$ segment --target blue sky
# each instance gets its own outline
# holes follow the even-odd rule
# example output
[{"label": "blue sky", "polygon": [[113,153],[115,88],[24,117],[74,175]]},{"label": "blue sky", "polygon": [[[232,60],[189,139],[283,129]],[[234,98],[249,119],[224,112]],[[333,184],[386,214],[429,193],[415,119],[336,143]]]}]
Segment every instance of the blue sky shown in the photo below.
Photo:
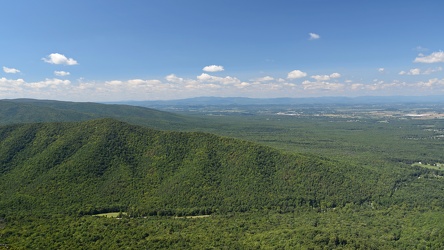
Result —
[{"label": "blue sky", "polygon": [[106,101],[176,99],[200,96],[236,96],[265,98],[282,97],[397,95],[444,95],[444,34],[442,26],[444,22],[444,1],[436,0],[374,1],[338,0],[236,0],[106,0],[70,0],[8,1],[1,2],[0,28],[0,98],[33,98],[78,101]]}]

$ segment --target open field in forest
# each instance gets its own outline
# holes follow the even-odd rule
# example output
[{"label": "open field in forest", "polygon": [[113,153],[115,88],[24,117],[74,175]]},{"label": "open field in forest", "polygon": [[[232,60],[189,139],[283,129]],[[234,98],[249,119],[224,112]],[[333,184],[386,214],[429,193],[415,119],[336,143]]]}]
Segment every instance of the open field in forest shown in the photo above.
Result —
[{"label": "open field in forest", "polygon": [[427,168],[435,170],[439,170],[444,171],[444,164],[439,163],[431,164],[426,164],[421,162],[417,162],[417,163],[412,164],[412,166],[415,166]]},{"label": "open field in forest", "polygon": [[128,215],[127,214],[126,212],[109,212],[111,213],[106,213],[96,214],[92,216],[99,217],[114,218],[118,218],[124,216]]}]

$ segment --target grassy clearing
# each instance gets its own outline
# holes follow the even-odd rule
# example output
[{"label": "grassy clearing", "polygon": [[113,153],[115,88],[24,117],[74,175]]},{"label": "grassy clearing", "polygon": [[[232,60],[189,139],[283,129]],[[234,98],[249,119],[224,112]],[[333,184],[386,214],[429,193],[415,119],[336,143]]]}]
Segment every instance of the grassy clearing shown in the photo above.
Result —
[{"label": "grassy clearing", "polygon": [[112,212],[110,213],[105,213],[93,215],[93,216],[98,217],[114,218],[118,218],[123,215],[127,215],[127,213],[125,212]]},{"label": "grassy clearing", "polygon": [[424,164],[420,162],[412,164],[412,166],[417,166],[426,168],[436,170],[444,171],[444,164],[438,163],[432,165],[430,164]]}]

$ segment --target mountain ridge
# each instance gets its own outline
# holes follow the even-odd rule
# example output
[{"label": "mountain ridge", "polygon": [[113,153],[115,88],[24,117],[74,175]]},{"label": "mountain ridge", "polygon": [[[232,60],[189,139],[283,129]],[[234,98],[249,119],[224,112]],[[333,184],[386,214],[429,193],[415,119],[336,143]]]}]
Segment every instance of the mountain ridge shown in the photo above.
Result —
[{"label": "mountain ridge", "polygon": [[0,100],[0,125],[20,123],[51,122],[72,122],[103,118],[112,118],[131,123],[160,129],[175,130],[179,130],[186,126],[192,127],[202,122],[200,118],[193,118],[181,115],[149,108],[128,105],[110,104],[104,104],[89,102],[71,102],[48,100],[24,99]]},{"label": "mountain ridge", "polygon": [[206,214],[214,212],[241,211],[278,207],[286,211],[299,207],[330,208],[351,203],[361,204],[370,201],[387,191],[370,188],[377,182],[378,174],[358,166],[349,166],[314,156],[285,154],[273,149],[249,142],[197,132],[174,132],[160,131],[128,124],[110,118],[76,123],[45,123],[1,126],[0,131],[0,161],[2,168],[0,172],[0,210],[20,213],[39,211],[81,214],[89,214],[97,212],[125,210],[137,215]]}]

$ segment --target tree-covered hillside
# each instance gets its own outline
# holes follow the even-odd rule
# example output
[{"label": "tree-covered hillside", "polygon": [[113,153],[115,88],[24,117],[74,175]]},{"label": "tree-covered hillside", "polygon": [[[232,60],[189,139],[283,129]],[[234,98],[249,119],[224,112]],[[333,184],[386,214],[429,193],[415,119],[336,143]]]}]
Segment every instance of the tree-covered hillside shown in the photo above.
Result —
[{"label": "tree-covered hillside", "polygon": [[284,154],[270,148],[243,141],[201,133],[165,132],[131,125],[110,119],[102,119],[78,123],[45,123],[4,126],[0,128],[0,210],[6,213],[30,212],[57,212],[75,214],[84,214],[108,211],[127,211],[135,215],[206,214],[215,212],[244,211],[255,209],[277,209],[290,212],[296,207],[331,208],[351,203],[359,204],[377,202],[391,191],[394,180],[379,178],[378,173],[358,166],[350,166],[313,156]]},{"label": "tree-covered hillside", "polygon": [[[155,130],[107,118],[81,122],[59,123],[31,123],[0,126],[0,249],[209,249],[249,249],[268,248],[291,249],[391,249],[400,248],[439,249],[443,247],[442,238],[444,234],[442,216],[444,182],[441,171],[403,165],[371,166],[340,158],[333,160],[310,154],[290,154],[250,142],[198,132],[176,132]],[[118,212],[123,219],[90,216],[106,212]],[[192,215],[211,215],[210,217],[184,218]]]}]

